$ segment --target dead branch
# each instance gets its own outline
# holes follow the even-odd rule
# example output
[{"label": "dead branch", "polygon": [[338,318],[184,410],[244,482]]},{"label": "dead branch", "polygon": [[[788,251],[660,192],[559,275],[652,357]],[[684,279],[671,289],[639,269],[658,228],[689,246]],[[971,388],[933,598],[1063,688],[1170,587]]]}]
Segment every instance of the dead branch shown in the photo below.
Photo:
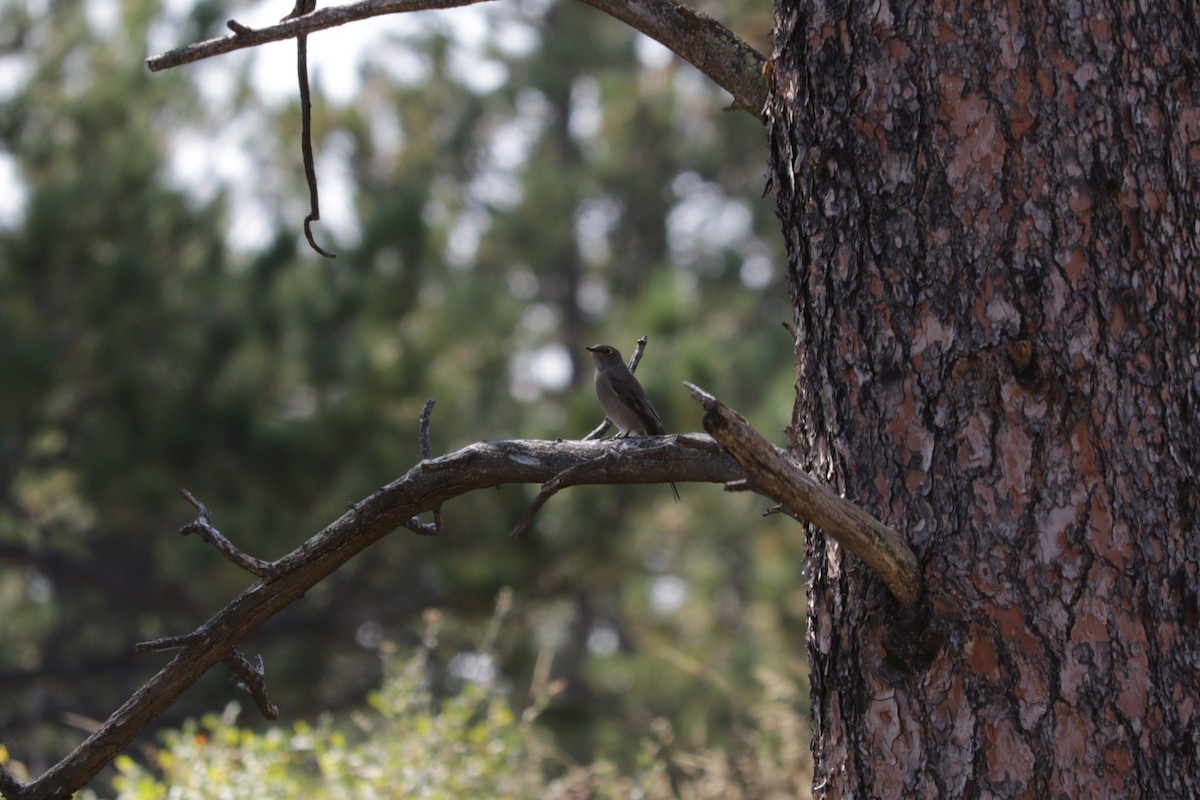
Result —
[{"label": "dead branch", "polygon": [[914,607],[921,597],[923,585],[919,564],[915,555],[899,535],[867,513],[819,483],[796,464],[786,452],[772,445],[742,416],[694,385],[684,383],[707,412],[703,422],[705,428],[739,464],[755,490],[776,500],[789,515],[814,524],[863,561],[877,573],[896,599],[905,607]]},{"label": "dead branch", "polygon": [[[423,461],[433,458],[430,438],[430,424],[432,411],[437,401],[431,398],[426,401],[419,419],[419,446]],[[415,516],[406,524],[407,528],[420,535],[435,536],[440,535],[442,530],[442,511],[440,505],[433,509],[433,523],[424,523]]]},{"label": "dead branch", "polygon": [[235,686],[252,697],[264,718],[272,720],[277,718],[279,711],[278,707],[271,703],[268,697],[265,679],[265,669],[262,655],[258,656],[253,665],[239,652],[235,650],[223,660],[235,675]]},{"label": "dead branch", "polygon": [[212,545],[228,560],[258,577],[265,577],[272,569],[269,563],[253,557],[243,552],[234,545],[211,524],[211,513],[208,507],[186,489],[181,489],[180,493],[195,507],[199,513],[196,519],[180,528],[179,535],[184,536],[194,532],[208,543]]},{"label": "dead branch", "polygon": [[[301,143],[303,167],[310,196],[310,210],[303,222],[303,228],[306,239],[311,248],[321,256],[332,259],[337,255],[324,249],[316,243],[312,229],[312,223],[320,220],[319,194],[312,140],[312,105],[307,63],[307,36],[301,35],[296,38],[298,85],[301,107]],[[298,0],[292,15],[305,10],[310,11],[315,4],[315,0]],[[283,20],[291,19],[292,14]]]},{"label": "dead branch", "polygon": [[[243,680],[261,707],[269,707],[260,670],[245,666],[232,655],[242,640],[362,550],[416,518],[467,492],[513,483],[546,483],[557,476],[561,485],[668,482],[673,480],[725,483],[743,475],[733,460],[707,435],[691,434],[656,438],[643,447],[635,440],[585,442],[520,440],[477,443],[439,458],[422,460],[401,477],[352,506],[345,514],[281,559],[268,564],[264,575],[194,632],[144,643],[139,650],[177,649],[174,658],[74,750],[36,779],[23,784],[0,763],[0,793],[9,800],[67,798],[85,785],[216,663],[227,662]],[[206,524],[210,516],[202,503],[192,498]],[[578,465],[590,463],[591,469],[573,469]]]},{"label": "dead branch", "polygon": [[[544,499],[569,485],[684,481],[721,482],[732,488],[756,490],[778,501],[784,512],[817,525],[874,569],[901,603],[912,608],[921,596],[922,586],[916,558],[898,535],[864,512],[815,482],[787,454],[769,443],[742,417],[696,386],[687,385],[707,411],[703,424],[712,435],[689,434],[604,441],[543,441],[521,440],[477,443],[436,459],[425,457],[401,477],[352,506],[348,512],[289,554],[267,565],[262,577],[194,632],[139,644],[139,651],[178,650],[174,658],[77,748],[38,778],[24,785],[0,764],[0,793],[10,800],[67,798],[90,780],[205,672],[220,661],[230,666],[267,716],[278,712],[268,701],[262,667],[252,665],[234,651],[239,642],[362,550],[401,526],[427,534],[440,527],[438,510],[445,502],[467,492],[512,483],[541,483]],[[185,493],[200,511],[201,531],[212,531],[207,506]],[[417,514],[434,511],[436,524],[419,523]],[[536,502],[516,529],[527,527],[540,504]]]},{"label": "dead branch", "polygon": [[422,522],[419,518],[414,516],[402,524],[407,529],[419,535],[426,536],[435,536],[440,535],[441,530],[440,517],[440,509],[434,509],[435,521],[431,523]]},{"label": "dead branch", "polygon": [[233,31],[233,35],[183,46],[149,58],[146,63],[150,71],[157,72],[243,49],[273,42],[288,40],[352,22],[384,15],[424,10],[443,9],[474,4],[483,0],[361,0],[360,2],[323,8],[306,15],[261,28],[252,28],[231,20],[226,25]]},{"label": "dead branch", "polygon": [[619,457],[619,449],[613,448],[606,451],[592,461],[574,465],[556,475],[544,484],[525,514],[510,533],[509,537],[514,539],[527,529],[538,512],[552,496],[569,484],[572,477],[595,467],[597,460]]},{"label": "dead branch", "polygon": [[437,401],[431,398],[426,401],[419,419],[419,445],[421,454],[423,459],[427,460],[432,458],[432,451],[430,439],[430,420],[432,411]]},{"label": "dead branch", "polygon": [[[747,110],[761,121],[767,94],[767,83],[762,71],[766,58],[737,35],[711,17],[674,0],[583,0],[662,44],[693,65],[734,97],[734,108]],[[303,36],[351,22],[382,15],[465,6],[488,0],[362,0],[354,3],[323,8],[302,16],[257,29],[230,20],[232,35],[181,47],[147,59],[147,66],[152,71],[164,70],[242,49]]]}]

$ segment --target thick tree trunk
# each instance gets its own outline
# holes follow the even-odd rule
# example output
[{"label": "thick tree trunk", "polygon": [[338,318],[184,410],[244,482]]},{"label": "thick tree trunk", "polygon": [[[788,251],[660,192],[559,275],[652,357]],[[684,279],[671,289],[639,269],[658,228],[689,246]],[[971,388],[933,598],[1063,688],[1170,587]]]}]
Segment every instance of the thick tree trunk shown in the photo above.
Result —
[{"label": "thick tree trunk", "polygon": [[900,619],[875,576],[817,533],[810,537],[812,678],[816,797],[1200,797],[1200,545],[1195,524],[1200,486],[1200,35],[1194,3],[1081,0],[1072,3],[834,2],[778,0],[769,118],[775,187],[789,248],[800,378],[790,444],[810,468],[906,536],[923,563],[928,606],[918,619]]}]

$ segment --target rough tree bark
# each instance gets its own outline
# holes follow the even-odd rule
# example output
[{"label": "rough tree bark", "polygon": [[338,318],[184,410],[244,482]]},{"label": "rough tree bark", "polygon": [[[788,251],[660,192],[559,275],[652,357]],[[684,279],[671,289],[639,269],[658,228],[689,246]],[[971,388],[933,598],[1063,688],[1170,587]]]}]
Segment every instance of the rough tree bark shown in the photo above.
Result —
[{"label": "rough tree bark", "polygon": [[1080,0],[1071,3],[843,2],[779,0],[768,111],[773,180],[789,249],[800,378],[789,444],[805,465],[906,537],[922,562],[929,614],[921,621],[898,619],[878,579],[820,535],[810,535],[811,599],[809,644],[814,714],[815,797],[1200,797],[1200,643],[1195,515],[1200,474],[1200,290],[1200,71],[1195,3]]}]

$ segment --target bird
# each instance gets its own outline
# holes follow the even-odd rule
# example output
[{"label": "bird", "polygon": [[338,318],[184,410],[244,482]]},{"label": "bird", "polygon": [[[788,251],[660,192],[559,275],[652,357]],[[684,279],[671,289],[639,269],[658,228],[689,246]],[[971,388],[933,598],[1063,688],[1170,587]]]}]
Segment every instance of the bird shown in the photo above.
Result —
[{"label": "bird", "polygon": [[[591,352],[595,368],[595,391],[600,405],[608,418],[618,429],[617,439],[632,436],[662,436],[667,434],[661,419],[640,383],[627,366],[621,354],[615,347],[605,344],[596,344],[585,348]],[[673,482],[669,485],[677,502],[680,498],[677,488]]]}]

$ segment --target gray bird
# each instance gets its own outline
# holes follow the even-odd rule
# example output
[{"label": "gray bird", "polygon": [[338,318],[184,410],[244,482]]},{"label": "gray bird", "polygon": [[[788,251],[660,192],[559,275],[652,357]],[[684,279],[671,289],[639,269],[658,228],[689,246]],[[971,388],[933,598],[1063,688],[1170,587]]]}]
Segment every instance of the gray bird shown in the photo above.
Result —
[{"label": "gray bird", "polygon": [[[618,438],[651,435],[658,436],[667,435],[659,415],[639,382],[627,366],[620,352],[610,345],[597,344],[586,348],[591,352],[595,366],[595,389],[598,401],[609,420],[618,428]],[[678,502],[679,496],[675,483],[670,483],[671,489]]]}]

